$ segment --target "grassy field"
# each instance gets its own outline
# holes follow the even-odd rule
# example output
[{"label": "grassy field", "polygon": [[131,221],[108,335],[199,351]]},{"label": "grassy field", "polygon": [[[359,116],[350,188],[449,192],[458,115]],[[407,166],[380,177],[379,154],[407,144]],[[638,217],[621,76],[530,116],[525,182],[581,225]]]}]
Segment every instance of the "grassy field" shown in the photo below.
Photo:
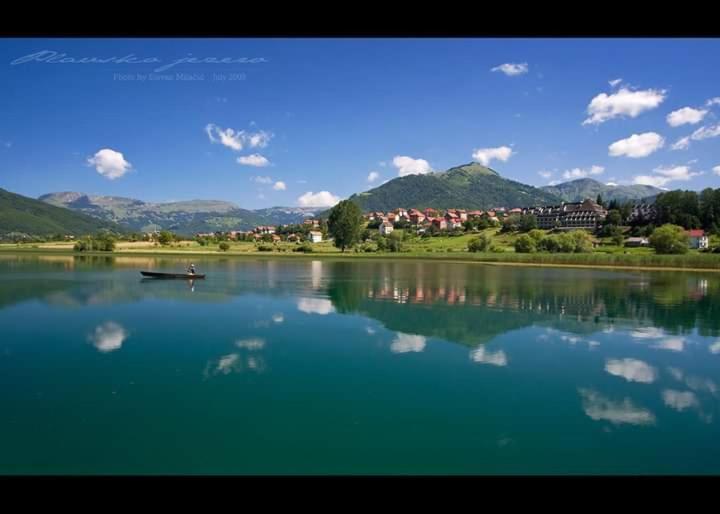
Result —
[{"label": "grassy field", "polygon": [[[423,259],[517,265],[600,267],[648,269],[720,270],[720,254],[706,254],[692,250],[684,255],[657,255],[649,248],[625,248],[608,245],[601,246],[591,253],[576,254],[544,253],[521,254],[514,251],[513,246],[516,235],[496,234],[496,229],[489,229],[488,233],[493,236],[493,243],[503,251],[490,253],[471,253],[467,251],[467,242],[478,234],[449,237],[416,238],[404,243],[404,251],[399,253],[379,252],[361,252],[349,251],[343,254],[328,241],[312,244],[313,252],[308,254],[292,251],[299,246],[295,243],[280,242],[272,245],[273,251],[258,252],[258,246],[251,242],[231,242],[229,251],[220,251],[217,245],[203,246],[194,241],[185,241],[163,246],[148,242],[119,242],[113,255],[144,255],[265,256],[295,258],[320,258],[324,257],[362,259]],[[0,251],[18,253],[73,253],[73,243],[59,242],[53,243],[19,244],[0,244]]]}]

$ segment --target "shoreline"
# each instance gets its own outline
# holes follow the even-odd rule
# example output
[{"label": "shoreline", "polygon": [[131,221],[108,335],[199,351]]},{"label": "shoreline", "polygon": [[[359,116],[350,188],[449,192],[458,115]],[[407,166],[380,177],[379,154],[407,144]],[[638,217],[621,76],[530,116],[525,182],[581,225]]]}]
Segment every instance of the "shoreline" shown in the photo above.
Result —
[{"label": "shoreline", "polygon": [[[720,273],[720,257],[713,263],[716,267],[690,266],[678,266],[657,264],[634,264],[629,262],[613,264],[586,262],[538,262],[528,256],[545,254],[508,254],[514,257],[504,259],[498,254],[487,254],[493,257],[478,256],[474,258],[463,255],[452,256],[439,253],[435,255],[379,253],[331,252],[305,253],[277,252],[232,252],[177,250],[124,250],[112,252],[76,252],[72,250],[43,248],[0,248],[0,255],[61,255],[77,257],[121,257],[125,256],[160,257],[165,256],[175,258],[185,257],[236,258],[301,259],[368,260],[412,260],[419,261],[508,266],[543,267],[554,268],[582,268],[627,271],[666,271],[709,272]],[[577,255],[580,260],[594,254],[564,254],[565,259],[573,259],[572,255]],[[656,258],[678,258],[675,256],[652,256]],[[530,258],[516,257],[518,255],[526,255]]]}]

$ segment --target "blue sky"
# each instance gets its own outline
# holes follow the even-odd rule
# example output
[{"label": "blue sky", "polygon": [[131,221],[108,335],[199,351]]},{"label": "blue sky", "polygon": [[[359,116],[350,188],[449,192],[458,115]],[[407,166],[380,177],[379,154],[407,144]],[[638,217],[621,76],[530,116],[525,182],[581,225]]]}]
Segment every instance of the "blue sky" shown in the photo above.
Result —
[{"label": "blue sky", "polygon": [[[80,191],[93,194],[128,196],[150,201],[216,199],[232,201],[245,208],[326,203],[378,185],[403,173],[438,171],[475,160],[486,162],[505,177],[538,186],[583,176],[614,183],[649,182],[667,188],[720,187],[720,39],[397,39],[5,39],[0,41],[0,187],[32,197],[54,191]],[[147,63],[42,62],[51,52],[25,62],[16,61],[45,50],[73,59],[133,56],[156,61]],[[188,57],[224,59],[254,58],[260,62],[210,63],[179,63],[160,73],[154,70]]]}]

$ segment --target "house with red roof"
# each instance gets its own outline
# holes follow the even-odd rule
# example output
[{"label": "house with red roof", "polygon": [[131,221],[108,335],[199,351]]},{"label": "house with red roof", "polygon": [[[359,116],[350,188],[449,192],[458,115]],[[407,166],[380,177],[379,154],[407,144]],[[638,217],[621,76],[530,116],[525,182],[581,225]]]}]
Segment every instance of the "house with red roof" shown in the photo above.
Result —
[{"label": "house with red roof", "polygon": [[709,241],[708,237],[703,230],[689,230],[686,232],[689,238],[689,244],[690,248],[697,249],[707,249],[709,246]]},{"label": "house with red roof", "polygon": [[448,228],[448,223],[446,219],[441,217],[435,217],[437,218],[432,218],[431,222],[433,226],[437,228],[437,229],[444,230]]}]

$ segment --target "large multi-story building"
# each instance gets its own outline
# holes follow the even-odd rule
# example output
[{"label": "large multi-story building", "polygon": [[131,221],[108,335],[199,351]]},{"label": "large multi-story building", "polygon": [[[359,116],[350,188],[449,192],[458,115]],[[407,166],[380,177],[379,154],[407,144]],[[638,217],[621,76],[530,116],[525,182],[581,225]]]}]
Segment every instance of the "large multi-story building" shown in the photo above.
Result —
[{"label": "large multi-story building", "polygon": [[587,199],[582,202],[571,202],[553,206],[527,208],[522,210],[522,214],[533,215],[537,218],[538,228],[545,229],[563,228],[570,229],[588,229],[595,230],[607,215],[607,210],[591,199]]},{"label": "large multi-story building", "polygon": [[639,204],[633,205],[627,220],[629,224],[637,224],[641,225],[655,221],[657,214],[657,210],[654,204],[641,203],[643,204]]}]

